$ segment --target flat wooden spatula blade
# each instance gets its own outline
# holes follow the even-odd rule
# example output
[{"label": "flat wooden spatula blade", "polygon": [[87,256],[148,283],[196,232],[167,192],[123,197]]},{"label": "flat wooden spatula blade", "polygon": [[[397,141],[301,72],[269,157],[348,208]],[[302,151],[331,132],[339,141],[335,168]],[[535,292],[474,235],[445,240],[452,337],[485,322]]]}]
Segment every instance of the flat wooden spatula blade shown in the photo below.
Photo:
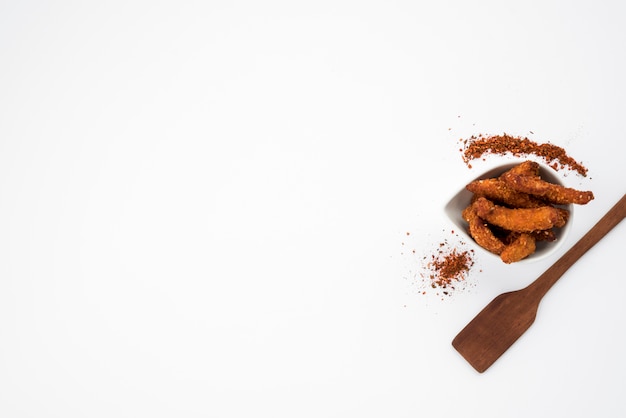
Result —
[{"label": "flat wooden spatula blade", "polygon": [[626,217],[626,195],[624,195],[580,240],[538,278],[526,288],[502,294],[489,303],[453,340],[452,345],[477,371],[482,373],[490,366],[531,326],[535,319],[540,301],[545,294],[570,266],[574,264],[580,257]]},{"label": "flat wooden spatula blade", "polygon": [[482,373],[488,368],[531,326],[535,319],[538,306],[527,299],[523,290],[501,294],[490,302],[453,340],[452,345],[477,371]]}]

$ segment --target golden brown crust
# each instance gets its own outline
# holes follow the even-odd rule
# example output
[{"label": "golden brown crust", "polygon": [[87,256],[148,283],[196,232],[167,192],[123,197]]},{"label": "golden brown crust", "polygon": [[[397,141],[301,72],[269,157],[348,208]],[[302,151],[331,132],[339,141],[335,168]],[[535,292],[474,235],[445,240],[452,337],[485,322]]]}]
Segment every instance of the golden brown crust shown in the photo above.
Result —
[{"label": "golden brown crust", "polygon": [[558,228],[565,226],[567,222],[569,219],[569,214],[570,214],[568,210],[561,208],[556,208],[556,211],[557,209],[559,215],[559,219],[555,225],[555,227],[560,227]]},{"label": "golden brown crust", "polygon": [[547,229],[549,230],[534,231],[530,233],[535,239],[537,241],[544,241],[551,242],[556,241],[557,238],[554,229]]},{"label": "golden brown crust", "polygon": [[536,176],[530,176],[511,173],[504,173],[501,178],[508,186],[517,191],[539,197],[549,203],[554,204],[586,204],[595,198],[591,191],[582,191],[547,182]]},{"label": "golden brown crust", "polygon": [[483,197],[479,197],[473,204],[477,215],[489,223],[500,227],[510,231],[521,232],[530,232],[538,230],[545,230],[551,228],[561,220],[560,215],[556,208],[549,206],[545,206],[534,208],[526,208],[512,209],[497,205]]},{"label": "golden brown crust", "polygon": [[525,233],[521,233],[514,241],[507,245],[500,255],[502,261],[508,264],[519,261],[534,253],[536,248],[535,239],[532,234]]},{"label": "golden brown crust", "polygon": [[496,178],[477,180],[470,183],[465,188],[479,196],[483,196],[492,201],[504,204],[508,206],[522,208],[529,208],[542,206],[546,204],[539,198],[515,190],[509,187],[503,180]]},{"label": "golden brown crust", "polygon": [[479,245],[488,251],[498,255],[504,250],[505,245],[501,240],[497,238],[483,220],[477,215],[473,205],[470,205],[464,210],[462,215],[469,225],[469,233],[476,242]]},{"label": "golden brown crust", "polygon": [[504,173],[500,176],[501,180],[505,175],[515,175],[534,176],[538,176],[540,169],[540,165],[536,162],[529,160],[527,160],[513,167]]},{"label": "golden brown crust", "polygon": [[469,223],[469,233],[478,245],[493,253],[498,254],[504,263],[512,263],[527,257],[535,252],[537,240],[551,242],[557,240],[556,229],[566,225],[570,217],[570,212],[564,208],[555,206],[562,204],[584,204],[593,199],[593,193],[580,191],[544,181],[540,176],[540,164],[527,160],[513,167],[498,177],[473,181],[465,187],[472,193],[471,202],[461,215]]}]

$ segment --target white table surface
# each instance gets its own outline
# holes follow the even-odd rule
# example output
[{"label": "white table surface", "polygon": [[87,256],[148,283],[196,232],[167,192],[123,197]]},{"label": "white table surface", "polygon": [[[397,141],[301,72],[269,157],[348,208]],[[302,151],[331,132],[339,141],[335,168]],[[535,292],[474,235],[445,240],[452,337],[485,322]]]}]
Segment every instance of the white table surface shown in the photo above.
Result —
[{"label": "white table surface", "polygon": [[[542,302],[535,325],[485,374],[476,373],[450,345],[452,338],[493,296],[528,284],[560,256],[624,194],[626,83],[624,3],[602,1],[470,2],[309,1],[225,1],[1,2],[0,16],[0,417],[450,417],[624,417],[626,276],[622,268],[625,225],[621,224],[568,271]],[[589,178],[567,175],[566,185],[594,190],[596,200],[575,210],[572,231],[552,259],[508,266],[478,254],[467,288],[443,299],[420,294],[419,261],[452,228],[442,209],[447,200],[470,179],[502,161],[492,157],[468,170],[459,157],[458,139],[474,134],[506,132],[560,145],[589,168]]]}]

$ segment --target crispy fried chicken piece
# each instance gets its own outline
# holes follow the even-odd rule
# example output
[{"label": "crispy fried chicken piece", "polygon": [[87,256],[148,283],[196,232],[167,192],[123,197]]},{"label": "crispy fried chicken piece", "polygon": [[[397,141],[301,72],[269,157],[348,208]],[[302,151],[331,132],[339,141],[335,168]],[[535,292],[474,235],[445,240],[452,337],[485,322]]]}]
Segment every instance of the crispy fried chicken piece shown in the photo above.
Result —
[{"label": "crispy fried chicken piece", "polygon": [[[529,233],[537,242],[542,241],[551,242],[556,241],[557,237],[554,228],[546,230],[541,230],[533,231]],[[505,244],[505,246],[509,244],[519,237],[520,232],[509,232],[502,240]]]},{"label": "crispy fried chicken piece", "polygon": [[551,206],[545,206],[534,208],[527,208],[511,209],[497,205],[484,197],[480,197],[472,204],[477,215],[489,223],[500,227],[510,231],[523,232],[529,232],[550,229],[562,220],[561,216],[558,210]]},{"label": "crispy fried chicken piece", "polygon": [[543,201],[535,196],[532,196],[526,193],[519,192],[511,188],[502,180],[498,178],[491,178],[473,181],[466,186],[466,189],[479,196],[483,196],[490,200],[507,205],[512,207],[527,208],[537,207],[545,205]]},{"label": "crispy fried chicken piece", "polygon": [[500,239],[496,237],[485,222],[477,214],[472,204],[463,211],[462,215],[469,225],[469,233],[476,242],[479,245],[488,251],[498,255],[504,250],[505,244]]},{"label": "crispy fried chicken piece", "polygon": [[582,191],[547,182],[543,180],[538,176],[521,175],[509,172],[503,174],[501,177],[506,184],[513,189],[523,193],[527,193],[539,197],[549,203],[554,204],[586,204],[595,198],[591,191]]},{"label": "crispy fried chicken piece", "polygon": [[476,180],[467,185],[466,189],[473,193],[471,203],[462,213],[463,218],[468,222],[470,234],[477,244],[491,252],[499,255],[503,262],[508,264],[524,259],[536,251],[536,242],[541,241],[551,242],[556,240],[555,228],[563,227],[569,220],[570,212],[563,208],[553,206],[565,204],[585,204],[594,198],[592,192],[579,191],[544,181],[539,174],[541,166],[537,163],[529,160],[517,165],[496,178]]},{"label": "crispy fried chicken piece", "polygon": [[551,242],[556,241],[557,238],[554,229],[547,229],[549,230],[534,231],[530,233],[535,239],[537,241],[544,241]]},{"label": "crispy fried chicken piece", "polygon": [[504,248],[500,255],[502,261],[508,264],[519,261],[534,253],[536,248],[535,239],[532,234],[524,233],[520,233],[516,239]]},{"label": "crispy fried chicken piece", "polygon": [[540,169],[540,165],[536,162],[529,160],[527,160],[513,167],[506,172],[501,175],[500,178],[506,175],[517,175],[534,176],[538,176]]},{"label": "crispy fried chicken piece", "polygon": [[557,223],[556,222],[555,227],[561,227],[565,226],[565,225],[569,219],[570,214],[568,210],[561,208],[556,208],[559,214],[559,219]]}]

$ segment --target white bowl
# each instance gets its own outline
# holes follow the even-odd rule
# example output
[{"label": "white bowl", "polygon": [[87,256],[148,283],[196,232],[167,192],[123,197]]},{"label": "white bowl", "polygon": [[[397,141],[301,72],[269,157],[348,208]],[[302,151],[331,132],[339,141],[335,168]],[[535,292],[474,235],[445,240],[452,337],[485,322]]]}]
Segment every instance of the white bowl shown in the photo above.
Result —
[{"label": "white bowl", "polygon": [[[466,236],[470,242],[474,244],[478,251],[500,260],[499,256],[488,251],[476,244],[469,234],[467,222],[462,217],[462,211],[470,204],[473,193],[467,190],[464,186],[474,180],[497,177],[514,166],[519,164],[519,162],[514,162],[501,165],[490,170],[462,185],[461,189],[455,194],[445,206],[444,210],[447,215],[460,232]],[[573,204],[557,206],[568,210],[570,214],[568,221],[564,227],[558,228],[554,228],[556,237],[556,240],[551,242],[541,241],[537,241],[536,246],[536,250],[533,254],[515,264],[537,261],[550,256],[558,249],[564,240],[565,236],[569,233],[573,220]],[[562,181],[553,169],[540,163],[540,175],[543,179],[552,183],[563,185]]]}]

